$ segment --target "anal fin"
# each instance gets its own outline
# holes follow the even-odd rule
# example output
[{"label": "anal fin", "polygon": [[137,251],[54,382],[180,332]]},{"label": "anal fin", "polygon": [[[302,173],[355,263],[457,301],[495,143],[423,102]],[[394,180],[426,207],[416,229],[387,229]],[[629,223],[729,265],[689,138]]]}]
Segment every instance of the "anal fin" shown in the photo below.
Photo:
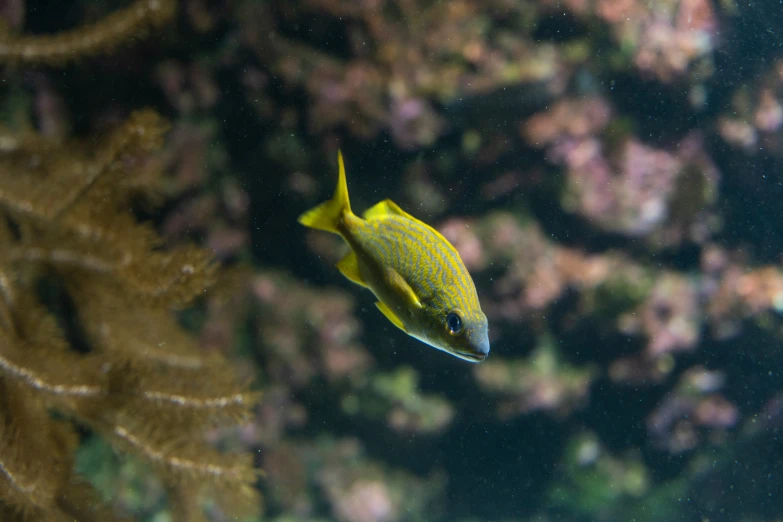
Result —
[{"label": "anal fin", "polygon": [[402,330],[407,333],[407,331],[404,325],[397,315],[390,309],[387,305],[380,301],[376,302],[376,307],[396,326]]},{"label": "anal fin", "polygon": [[344,276],[356,284],[367,287],[367,283],[363,280],[359,270],[358,261],[357,257],[354,251],[350,251],[342,260],[338,262],[336,266]]}]

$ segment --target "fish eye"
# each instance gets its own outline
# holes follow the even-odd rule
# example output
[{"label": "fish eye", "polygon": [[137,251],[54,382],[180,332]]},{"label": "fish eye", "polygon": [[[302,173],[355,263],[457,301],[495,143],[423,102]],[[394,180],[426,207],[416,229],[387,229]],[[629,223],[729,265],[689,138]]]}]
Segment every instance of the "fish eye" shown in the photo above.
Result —
[{"label": "fish eye", "polygon": [[448,330],[450,334],[455,335],[459,335],[463,330],[463,321],[460,312],[455,310],[448,313],[446,317],[446,325]]}]

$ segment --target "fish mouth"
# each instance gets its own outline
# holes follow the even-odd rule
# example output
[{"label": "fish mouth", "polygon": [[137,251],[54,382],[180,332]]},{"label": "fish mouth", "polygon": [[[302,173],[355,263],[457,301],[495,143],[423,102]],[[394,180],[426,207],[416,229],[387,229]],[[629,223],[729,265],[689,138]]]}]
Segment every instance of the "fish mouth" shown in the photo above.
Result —
[{"label": "fish mouth", "polygon": [[453,354],[459,358],[472,362],[481,362],[486,358],[488,354],[473,353],[465,352],[453,352]]}]

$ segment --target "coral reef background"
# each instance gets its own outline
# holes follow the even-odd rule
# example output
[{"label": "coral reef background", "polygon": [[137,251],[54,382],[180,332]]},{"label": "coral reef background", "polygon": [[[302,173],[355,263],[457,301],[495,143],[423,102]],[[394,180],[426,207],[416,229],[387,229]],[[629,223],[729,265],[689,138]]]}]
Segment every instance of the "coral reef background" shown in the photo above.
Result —
[{"label": "coral reef background", "polygon": [[[45,276],[23,254],[54,239],[40,239],[23,194],[45,184],[18,172],[40,172],[74,143],[98,153],[133,119],[166,117],[170,131],[155,131],[156,146],[112,158],[110,170],[134,174],[123,178],[122,218],[156,236],[134,259],[152,273],[165,252],[208,252],[221,265],[208,293],[188,282],[187,308],[165,312],[199,340],[187,353],[216,366],[182,380],[197,391],[226,390],[241,400],[242,413],[208,415],[207,443],[240,459],[242,488],[252,482],[265,501],[245,494],[255,505],[246,519],[282,522],[493,522],[617,520],[660,521],[770,521],[783,519],[780,431],[783,427],[783,229],[780,225],[783,163],[783,8],[780,4],[700,0],[451,0],[135,0],[6,0],[0,3],[0,154],[0,209],[7,224],[0,239],[13,246],[2,255],[0,290],[42,278],[67,292],[101,282],[37,257]],[[353,205],[358,211],[386,197],[438,229],[454,243],[472,274],[489,321],[492,352],[486,362],[471,366],[403,336],[374,309],[372,296],[344,279],[333,266],[344,254],[338,238],[300,228],[295,216],[332,192],[337,147],[345,154]],[[228,520],[232,501],[205,497],[199,509],[176,510],[176,489],[211,489],[196,473],[180,483],[146,462],[144,451],[115,454],[101,423],[152,382],[120,367],[116,401],[93,408],[37,397],[35,416],[63,431],[60,415],[75,419],[67,430],[68,458],[58,464],[89,480],[111,510],[146,520]],[[85,322],[85,339],[101,337],[88,326],[137,313],[122,309],[114,316],[84,292],[83,300],[64,307],[56,296],[47,300],[49,322]],[[2,429],[17,429],[10,412],[26,410],[7,397],[17,382],[0,373]],[[192,425],[158,405],[140,422],[180,429],[184,441]],[[146,309],[118,336],[155,345]],[[53,199],[38,214],[60,218],[71,203]],[[0,487],[0,514],[18,504]],[[72,196],[88,208],[92,181]],[[0,327],[19,322],[0,305]],[[0,368],[20,348],[0,348]],[[254,382],[261,399],[233,382]]]}]

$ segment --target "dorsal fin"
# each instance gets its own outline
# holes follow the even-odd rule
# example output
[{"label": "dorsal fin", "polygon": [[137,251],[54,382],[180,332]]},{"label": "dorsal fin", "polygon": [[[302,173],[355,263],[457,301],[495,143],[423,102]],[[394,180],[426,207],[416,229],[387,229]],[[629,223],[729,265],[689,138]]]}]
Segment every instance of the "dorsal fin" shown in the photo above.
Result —
[{"label": "dorsal fin", "polygon": [[409,219],[432,231],[437,237],[443,241],[444,245],[460,259],[459,253],[453,245],[434,228],[404,211],[395,203],[389,198],[379,202],[364,212],[363,217],[369,221],[391,215],[398,215]]},{"label": "dorsal fin", "polygon": [[404,211],[395,203],[391,199],[386,199],[379,202],[364,212],[363,217],[367,220],[372,220],[391,215],[397,215],[413,219],[415,219]]}]

